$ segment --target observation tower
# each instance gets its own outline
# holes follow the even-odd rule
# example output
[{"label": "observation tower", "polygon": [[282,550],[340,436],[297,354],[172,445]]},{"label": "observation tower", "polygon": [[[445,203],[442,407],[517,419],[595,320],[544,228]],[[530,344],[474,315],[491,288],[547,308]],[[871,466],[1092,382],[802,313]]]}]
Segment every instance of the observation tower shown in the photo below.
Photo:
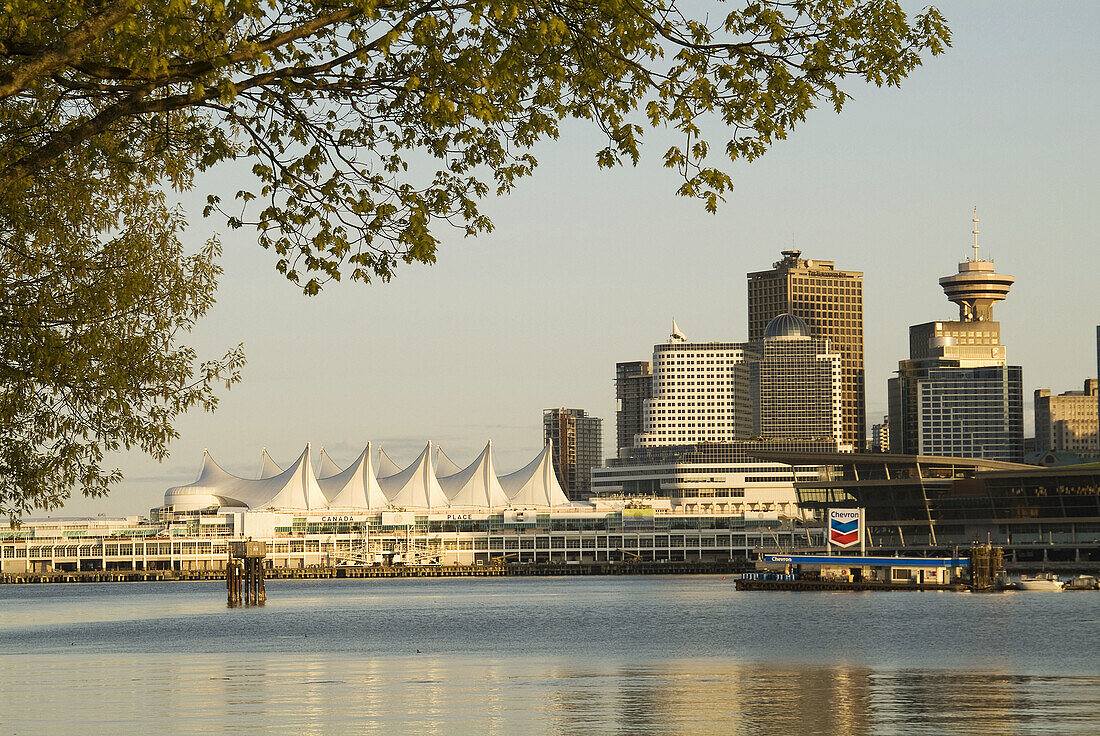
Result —
[{"label": "observation tower", "polygon": [[993,260],[981,260],[978,255],[979,246],[978,239],[978,220],[975,209],[973,220],[974,228],[973,258],[959,263],[957,274],[940,278],[939,282],[949,300],[959,306],[961,322],[991,321],[993,304],[1005,299],[1014,281],[1013,276],[995,273]]}]

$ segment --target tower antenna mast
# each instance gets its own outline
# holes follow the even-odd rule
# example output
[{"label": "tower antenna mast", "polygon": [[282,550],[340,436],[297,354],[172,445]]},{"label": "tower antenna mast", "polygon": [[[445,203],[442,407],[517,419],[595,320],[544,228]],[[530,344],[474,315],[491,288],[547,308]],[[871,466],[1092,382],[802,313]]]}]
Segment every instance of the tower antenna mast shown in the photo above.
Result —
[{"label": "tower antenna mast", "polygon": [[979,244],[978,238],[979,234],[979,230],[978,226],[979,220],[977,216],[977,209],[974,205],[973,212],[974,215],[972,220],[974,227],[972,232],[974,237],[973,250],[974,248],[974,263],[979,260],[978,254]]}]

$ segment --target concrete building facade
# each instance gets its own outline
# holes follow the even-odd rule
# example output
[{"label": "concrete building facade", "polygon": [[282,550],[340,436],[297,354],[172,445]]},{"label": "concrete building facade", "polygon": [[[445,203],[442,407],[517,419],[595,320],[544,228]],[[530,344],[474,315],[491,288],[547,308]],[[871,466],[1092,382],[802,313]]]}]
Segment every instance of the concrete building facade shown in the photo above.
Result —
[{"label": "concrete building facade", "polygon": [[[830,349],[829,341],[815,337],[806,321],[785,312],[771,319],[759,340],[746,343],[689,341],[675,324],[667,342],[653,346],[652,396],[646,403],[642,432],[635,435],[633,447],[620,448],[618,456],[594,471],[592,492],[600,497],[667,498],[674,508],[692,512],[738,514],[749,523],[794,523],[800,516],[793,497],[796,477],[816,477],[818,468],[791,469],[756,459],[757,450],[834,452],[842,448],[842,406],[841,356]],[[636,365],[619,363],[616,377],[623,376],[623,367]]]},{"label": "concrete building facade", "polygon": [[890,452],[889,427],[889,415],[885,415],[881,424],[877,423],[872,425],[870,441],[870,452]]},{"label": "concrete building facade", "polygon": [[[743,343],[709,342],[702,343],[690,342],[675,326],[668,342],[654,346],[652,364],[652,396],[645,405],[644,426],[635,443],[638,447],[731,441],[739,435],[738,421],[744,422],[748,419],[737,415],[737,368],[744,360],[745,347]],[[746,431],[747,424],[740,429]]]},{"label": "concrete building facade", "polygon": [[1085,381],[1081,391],[1070,391],[1057,395],[1052,395],[1050,389],[1037,389],[1034,393],[1034,412],[1036,451],[1070,452],[1083,457],[1095,457],[1100,455],[1100,408],[1098,404],[1098,379],[1090,378]]}]

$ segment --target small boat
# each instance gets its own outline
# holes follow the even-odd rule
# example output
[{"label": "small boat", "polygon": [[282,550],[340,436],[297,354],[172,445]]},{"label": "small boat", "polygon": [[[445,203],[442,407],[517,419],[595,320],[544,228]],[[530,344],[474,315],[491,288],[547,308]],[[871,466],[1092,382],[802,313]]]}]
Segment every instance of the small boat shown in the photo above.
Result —
[{"label": "small boat", "polygon": [[1050,592],[1063,590],[1064,584],[1059,578],[1052,573],[1040,573],[1039,575],[1033,576],[1022,575],[1018,585],[1021,590],[1030,591],[1046,591]]},{"label": "small boat", "polygon": [[1098,587],[1098,581],[1096,577],[1091,575],[1079,575],[1065,583],[1064,590],[1096,590]]}]

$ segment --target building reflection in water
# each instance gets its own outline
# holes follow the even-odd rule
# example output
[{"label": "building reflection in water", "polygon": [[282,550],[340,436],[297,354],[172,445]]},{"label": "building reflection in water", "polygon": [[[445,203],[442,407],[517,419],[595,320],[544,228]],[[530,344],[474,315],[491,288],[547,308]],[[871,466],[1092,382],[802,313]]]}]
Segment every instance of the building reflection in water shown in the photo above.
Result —
[{"label": "building reflection in water", "polygon": [[712,732],[731,734],[758,734],[869,733],[868,720],[870,710],[869,671],[862,669],[789,667],[699,661],[640,667],[627,667],[595,677],[566,669],[554,673],[550,680],[557,683],[549,708],[559,734],[588,734],[594,721],[632,733],[694,734]]},{"label": "building reflection in water", "polygon": [[600,673],[563,667],[551,674],[547,710],[552,732],[573,736],[607,730],[641,734],[895,734],[1096,734],[1100,701],[1100,677],[1041,677],[941,671],[878,671],[860,667],[821,667],[692,662],[604,670]]},{"label": "building reflection in water", "polygon": [[105,657],[93,654],[6,657],[0,672],[5,724],[15,733],[42,731],[41,692],[65,692],[66,707],[50,710],[48,722],[55,732],[146,734],[162,730],[168,713],[174,732],[204,733],[225,730],[269,736],[322,736],[332,733],[378,734],[412,733],[445,736],[470,733],[507,735],[676,734],[738,736],[944,734],[1031,736],[1100,734],[1100,676],[1044,676],[949,670],[901,670],[842,665],[757,664],[708,659],[628,662],[619,660],[531,657],[500,658],[425,655],[377,657],[244,653],[240,655],[176,655],[170,659],[126,656]]}]

